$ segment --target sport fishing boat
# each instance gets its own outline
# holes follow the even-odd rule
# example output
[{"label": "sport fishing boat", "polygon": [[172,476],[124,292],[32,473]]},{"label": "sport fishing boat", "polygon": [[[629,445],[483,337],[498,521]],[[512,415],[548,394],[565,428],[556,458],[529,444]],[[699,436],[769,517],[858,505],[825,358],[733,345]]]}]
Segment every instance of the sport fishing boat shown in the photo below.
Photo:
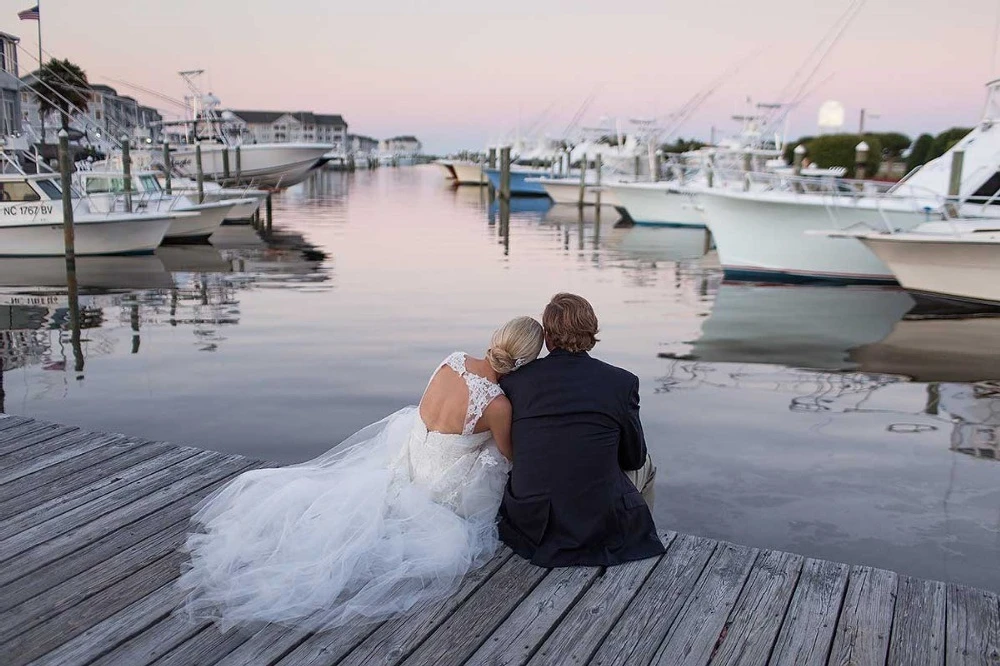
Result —
[{"label": "sport fishing boat", "polygon": [[194,215],[174,219],[164,238],[169,241],[189,241],[206,240],[219,228],[234,206],[247,204],[248,200],[237,199],[198,203],[191,196],[183,194],[169,194],[161,189],[155,172],[139,172],[131,176],[131,194],[126,198],[124,191],[124,175],[115,173],[98,171],[80,171],[73,175],[77,185],[86,196],[93,210],[100,212],[125,212],[130,199],[132,210],[165,212],[176,211],[190,212]]},{"label": "sport fishing boat", "polygon": [[[1000,157],[1000,107],[997,97],[1000,81],[989,82],[986,110],[977,127],[948,151],[888,189],[870,181],[849,181],[834,179],[805,179],[778,174],[751,174],[744,176],[751,185],[746,190],[705,188],[696,194],[718,247],[720,261],[728,279],[893,283],[897,280],[889,266],[862,243],[845,242],[839,238],[848,232],[908,232],[925,223],[954,218],[997,218],[1000,211]],[[953,173],[955,164],[963,164],[961,172]],[[978,244],[977,255],[990,244]],[[952,183],[957,184],[957,194],[952,191]]]},{"label": "sport fishing boat", "polygon": [[1000,305],[1000,220],[990,221],[979,220],[921,225],[909,232],[893,233],[861,232],[837,234],[832,232],[825,235],[831,238],[855,238],[888,267],[897,281],[909,291],[962,300]]},{"label": "sport fishing boat", "polygon": [[[0,256],[61,256],[65,254],[63,223],[62,192],[57,179],[52,175],[1,174],[0,179]],[[74,193],[74,217],[75,253],[79,256],[152,253],[160,244],[175,218],[195,217],[195,214],[177,211],[121,213],[117,212],[99,212],[92,210],[88,201]]]}]

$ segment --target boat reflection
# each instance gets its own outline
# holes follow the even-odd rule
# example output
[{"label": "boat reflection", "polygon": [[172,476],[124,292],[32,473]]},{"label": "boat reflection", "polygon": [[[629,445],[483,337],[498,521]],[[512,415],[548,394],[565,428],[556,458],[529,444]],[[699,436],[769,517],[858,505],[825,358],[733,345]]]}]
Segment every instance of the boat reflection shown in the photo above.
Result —
[{"label": "boat reflection", "polygon": [[905,291],[892,288],[841,288],[802,286],[764,286],[723,283],[718,286],[710,316],[704,321],[700,337],[690,344],[690,352],[679,356],[709,362],[774,364],[801,368],[831,370],[850,370],[859,368],[859,363],[851,358],[850,351],[860,346],[884,340],[915,303]]},{"label": "boat reflection", "polygon": [[[240,323],[240,292],[255,288],[330,288],[332,284],[326,255],[299,235],[276,231],[264,240],[249,226],[226,227],[218,245],[181,245],[160,247],[154,255],[130,257],[82,257],[77,259],[77,281],[80,293],[74,304],[68,285],[64,258],[19,258],[0,261],[0,362],[4,371],[35,365],[44,370],[82,372],[87,359],[112,355],[121,347],[121,331],[126,331],[128,354],[140,353],[142,331],[154,327],[189,328],[199,351],[216,351],[226,339],[223,328]],[[79,323],[75,326],[71,313],[75,304],[79,308]]]},{"label": "boat reflection", "polygon": [[974,457],[995,460],[1000,459],[1000,383],[993,381],[970,384],[942,383],[936,386],[938,412],[951,418],[953,425],[951,437],[951,450]]},{"label": "boat reflection", "polygon": [[664,227],[660,228],[654,227],[634,226],[621,236],[617,249],[633,257],[653,262],[662,261],[681,261],[700,258],[708,252],[711,246],[711,238],[709,232],[703,228]]}]

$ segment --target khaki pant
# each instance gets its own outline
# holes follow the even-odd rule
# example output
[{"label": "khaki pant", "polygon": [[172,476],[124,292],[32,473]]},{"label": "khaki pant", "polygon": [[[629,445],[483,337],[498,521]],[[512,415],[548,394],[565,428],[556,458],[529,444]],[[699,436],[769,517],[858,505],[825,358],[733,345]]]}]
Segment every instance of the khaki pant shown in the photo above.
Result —
[{"label": "khaki pant", "polygon": [[648,454],[644,466],[637,470],[627,471],[625,473],[632,482],[640,491],[650,510],[653,511],[655,496],[655,486],[656,468]]}]

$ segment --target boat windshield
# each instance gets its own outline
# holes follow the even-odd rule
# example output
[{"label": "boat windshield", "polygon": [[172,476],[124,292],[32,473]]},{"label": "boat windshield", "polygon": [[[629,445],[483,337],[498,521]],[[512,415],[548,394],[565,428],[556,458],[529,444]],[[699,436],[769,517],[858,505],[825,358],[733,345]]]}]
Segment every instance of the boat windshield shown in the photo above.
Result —
[{"label": "boat windshield", "polygon": [[153,192],[160,191],[160,185],[155,175],[144,175],[140,177],[144,192]]},{"label": "boat windshield", "polygon": [[52,180],[37,180],[36,183],[43,192],[47,195],[50,200],[59,200],[62,196],[62,191],[58,184]]},{"label": "boat windshield", "polygon": [[120,193],[124,192],[124,179],[121,177],[89,176],[85,178],[85,190],[88,194],[107,193]]},{"label": "boat windshield", "polygon": [[41,200],[40,195],[31,187],[27,181],[6,181],[0,183],[0,202],[16,202],[37,201]]}]

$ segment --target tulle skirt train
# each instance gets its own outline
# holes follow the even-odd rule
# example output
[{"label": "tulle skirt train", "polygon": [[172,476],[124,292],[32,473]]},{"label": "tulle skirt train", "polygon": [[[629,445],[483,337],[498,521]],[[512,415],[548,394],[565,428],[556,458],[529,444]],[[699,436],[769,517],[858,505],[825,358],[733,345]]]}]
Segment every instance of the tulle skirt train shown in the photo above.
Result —
[{"label": "tulle skirt train", "polygon": [[507,469],[494,463],[474,466],[462,483],[475,509],[464,513],[442,503],[425,486],[411,481],[395,462],[423,428],[416,409],[410,407],[364,429],[319,458],[300,465],[246,472],[201,503],[193,519],[196,529],[185,542],[191,559],[179,582],[189,593],[185,608],[194,618],[215,620],[223,629],[238,625],[274,622],[313,631],[383,619],[453,594],[466,573],[485,562],[498,548],[495,515]]}]

